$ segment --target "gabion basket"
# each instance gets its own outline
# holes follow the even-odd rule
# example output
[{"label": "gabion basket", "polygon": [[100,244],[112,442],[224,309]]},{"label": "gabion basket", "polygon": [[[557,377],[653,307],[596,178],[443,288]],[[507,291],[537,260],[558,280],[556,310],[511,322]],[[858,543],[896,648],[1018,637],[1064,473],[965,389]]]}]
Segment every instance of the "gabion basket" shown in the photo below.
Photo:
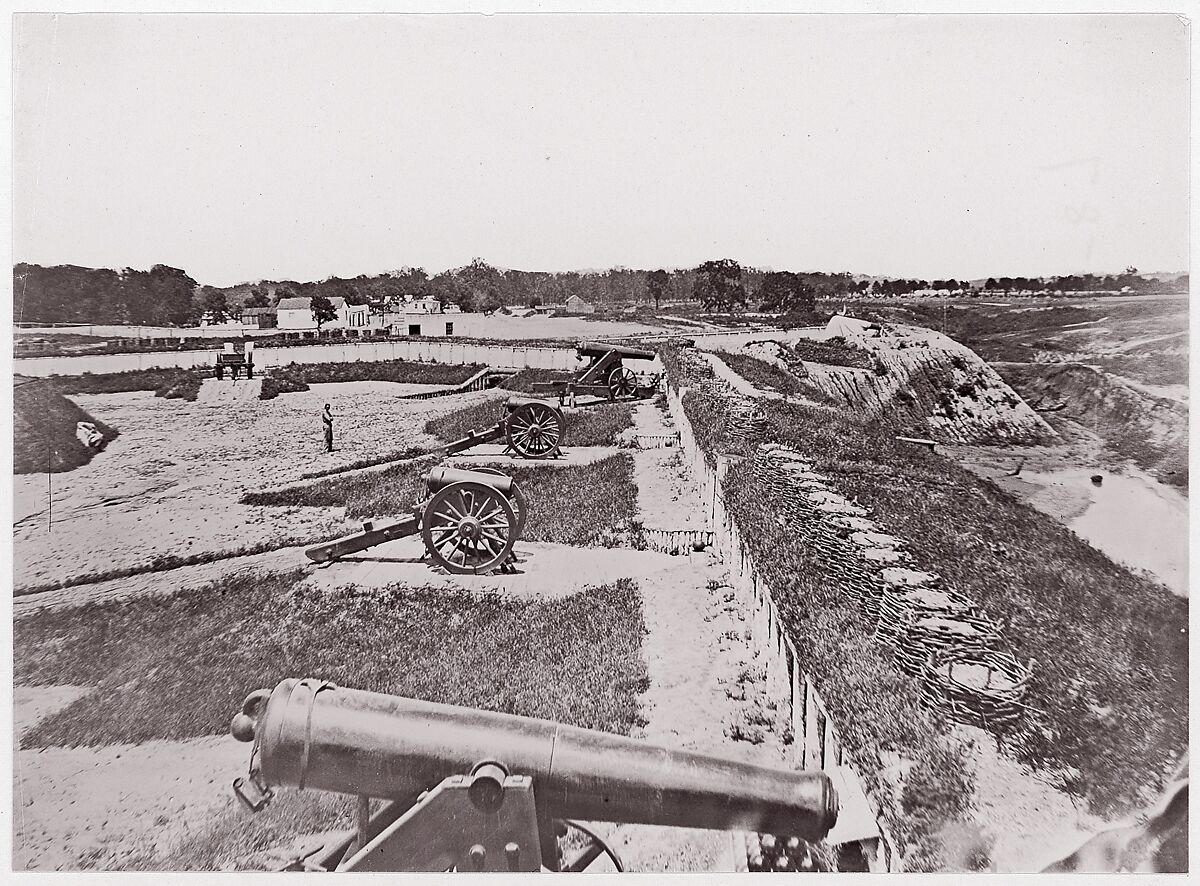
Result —
[{"label": "gabion basket", "polygon": [[1024,716],[1026,709],[1024,702],[1030,671],[1008,653],[985,649],[948,649],[932,656],[927,662],[922,674],[922,694],[927,703],[957,722],[993,731],[1013,729]]},{"label": "gabion basket", "polygon": [[975,608],[967,598],[954,591],[932,587],[912,586],[887,586],[879,596],[877,636],[886,642],[895,643],[905,630],[910,621],[929,616],[940,616],[954,618],[977,615]]},{"label": "gabion basket", "polygon": [[954,616],[934,615],[915,616],[907,620],[904,629],[895,639],[895,653],[897,662],[904,671],[912,675],[920,674],[930,656],[949,650],[984,650],[998,648],[1002,641],[997,629],[990,621],[977,615],[963,614]]}]

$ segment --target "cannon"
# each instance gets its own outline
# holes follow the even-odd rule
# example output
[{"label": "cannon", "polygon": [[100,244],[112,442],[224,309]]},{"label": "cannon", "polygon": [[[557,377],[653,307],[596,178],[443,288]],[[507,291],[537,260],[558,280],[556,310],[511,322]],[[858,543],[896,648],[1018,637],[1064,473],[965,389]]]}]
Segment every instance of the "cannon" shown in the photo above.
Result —
[{"label": "cannon", "polygon": [[[627,737],[547,721],[339,687],[325,681],[289,679],[250,694],[230,725],[233,737],[252,744],[249,775],[234,781],[234,792],[252,812],[266,807],[278,787],[308,788],[360,796],[358,831],[295,862],[294,870],[491,871],[582,870],[604,853],[621,869],[620,857],[576,819],[767,833],[786,846],[790,839],[819,842],[837,822],[838,799],[827,774],[800,772],[665,748]],[[571,859],[562,858],[558,839],[568,826],[577,828],[588,839]],[[370,804],[363,797],[389,801],[375,816],[363,814]]]},{"label": "cannon", "polygon": [[591,394],[613,400],[644,398],[651,395],[657,389],[660,378],[657,374],[650,378],[641,377],[624,364],[624,359],[652,361],[656,356],[655,352],[636,348],[584,341],[579,343],[576,348],[579,358],[589,360],[588,365],[577,371],[574,378],[568,381],[535,382],[534,387],[554,391],[559,394],[560,403],[581,393]]},{"label": "cannon", "polygon": [[244,370],[246,379],[252,379],[254,367],[253,357],[254,345],[252,341],[246,341],[241,352],[235,350],[233,342],[225,342],[223,350],[216,354],[215,372],[217,380],[223,380],[226,371],[230,372],[231,379],[236,380],[240,372]]},{"label": "cannon", "polygon": [[512,479],[492,469],[467,470],[435,467],[427,475],[426,484],[431,497],[415,507],[410,515],[391,520],[364,522],[362,531],[334,541],[322,543],[306,549],[305,555],[315,562],[326,563],[395,539],[421,534],[428,555],[439,565],[454,574],[484,574],[496,568],[506,569],[510,563],[513,547],[523,530],[528,511],[527,499]]},{"label": "cannon", "polygon": [[454,454],[484,443],[495,442],[504,438],[507,450],[527,459],[556,458],[561,455],[560,443],[565,425],[562,411],[551,402],[514,396],[506,400],[503,417],[491,428],[480,432],[470,431],[466,437],[448,444],[445,448],[446,454]]}]

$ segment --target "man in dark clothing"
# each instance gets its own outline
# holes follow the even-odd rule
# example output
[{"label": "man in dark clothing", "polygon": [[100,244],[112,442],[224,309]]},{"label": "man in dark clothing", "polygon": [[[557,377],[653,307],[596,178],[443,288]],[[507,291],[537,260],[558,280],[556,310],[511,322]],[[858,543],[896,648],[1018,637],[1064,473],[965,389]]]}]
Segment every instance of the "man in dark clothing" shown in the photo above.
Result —
[{"label": "man in dark clothing", "polygon": [[324,428],[324,435],[326,452],[333,452],[333,418],[329,404],[325,404],[321,417]]}]

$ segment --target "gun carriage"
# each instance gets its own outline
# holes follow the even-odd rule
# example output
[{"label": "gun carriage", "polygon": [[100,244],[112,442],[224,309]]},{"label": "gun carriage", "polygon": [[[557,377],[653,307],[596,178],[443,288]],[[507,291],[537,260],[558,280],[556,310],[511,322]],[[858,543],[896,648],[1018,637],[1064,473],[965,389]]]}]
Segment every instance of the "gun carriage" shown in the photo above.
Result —
[{"label": "gun carriage", "polygon": [[495,470],[485,468],[470,470],[436,467],[427,474],[426,485],[432,497],[414,507],[410,515],[390,520],[364,522],[362,532],[311,547],[304,551],[310,560],[324,563],[400,538],[421,534],[429,558],[450,572],[457,574],[484,574],[496,568],[504,569],[509,565],[515,541],[521,537],[528,511],[528,502],[515,481]]},{"label": "gun carriage", "polygon": [[580,342],[576,348],[579,358],[589,360],[588,365],[577,371],[574,378],[568,381],[536,382],[535,387],[556,392],[561,403],[578,394],[591,394],[611,401],[627,399],[639,399],[651,396],[657,389],[660,379],[659,375],[648,376],[644,372],[641,376],[625,364],[625,360],[653,360],[656,356],[654,351],[594,342]]},{"label": "gun carriage", "polygon": [[446,454],[454,454],[484,443],[496,442],[503,439],[507,450],[527,459],[556,458],[561,454],[560,444],[565,426],[563,412],[552,403],[536,399],[522,398],[513,396],[506,401],[502,418],[491,428],[480,432],[470,431],[466,437],[448,444],[445,448]]},{"label": "gun carriage", "polygon": [[[798,772],[664,748],[640,740],[540,720],[343,688],[323,681],[291,679],[249,695],[230,727],[235,739],[253,743],[249,776],[234,781],[235,794],[254,812],[266,807],[278,787],[309,788],[389,801],[371,817],[361,798],[358,831],[311,851],[288,868],[313,871],[580,871],[606,853],[621,871],[618,855],[578,820],[646,824],[771,834],[771,845],[792,846],[823,839],[836,822],[839,800],[826,773]],[[585,844],[567,859],[558,839],[573,827],[585,836]],[[774,869],[796,870],[785,855]]]},{"label": "gun carriage", "polygon": [[225,342],[223,350],[217,353],[215,367],[216,378],[221,381],[227,371],[230,375],[231,379],[236,380],[240,372],[244,372],[246,379],[252,379],[254,367],[253,357],[254,346],[252,341],[246,341],[241,352],[234,349],[234,342]]}]

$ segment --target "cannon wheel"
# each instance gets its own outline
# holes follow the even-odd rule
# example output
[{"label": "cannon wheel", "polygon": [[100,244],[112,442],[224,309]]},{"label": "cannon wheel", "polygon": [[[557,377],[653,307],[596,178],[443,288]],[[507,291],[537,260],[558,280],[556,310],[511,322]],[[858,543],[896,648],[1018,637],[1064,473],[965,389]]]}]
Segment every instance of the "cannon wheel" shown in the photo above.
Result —
[{"label": "cannon wheel", "polygon": [[422,515],[421,533],[426,548],[433,560],[452,574],[484,574],[503,563],[511,553],[516,537],[517,518],[513,508],[504,495],[484,484],[467,481],[448,485],[434,495],[427,504]]},{"label": "cannon wheel", "polygon": [[[528,512],[528,500],[515,481],[511,485],[508,497],[516,515],[516,528],[514,534],[514,539],[518,540],[522,537]],[[491,474],[499,476],[507,476],[501,470],[491,467],[481,466],[471,468],[474,472]]]},{"label": "cannon wheel", "polygon": [[527,403],[521,405],[508,416],[505,425],[507,443],[516,452],[526,459],[545,458],[558,453],[563,427],[562,414],[550,405],[535,403]]},{"label": "cannon wheel", "polygon": [[631,398],[636,395],[638,388],[637,376],[629,367],[619,366],[614,368],[609,377],[609,391],[615,399]]}]

